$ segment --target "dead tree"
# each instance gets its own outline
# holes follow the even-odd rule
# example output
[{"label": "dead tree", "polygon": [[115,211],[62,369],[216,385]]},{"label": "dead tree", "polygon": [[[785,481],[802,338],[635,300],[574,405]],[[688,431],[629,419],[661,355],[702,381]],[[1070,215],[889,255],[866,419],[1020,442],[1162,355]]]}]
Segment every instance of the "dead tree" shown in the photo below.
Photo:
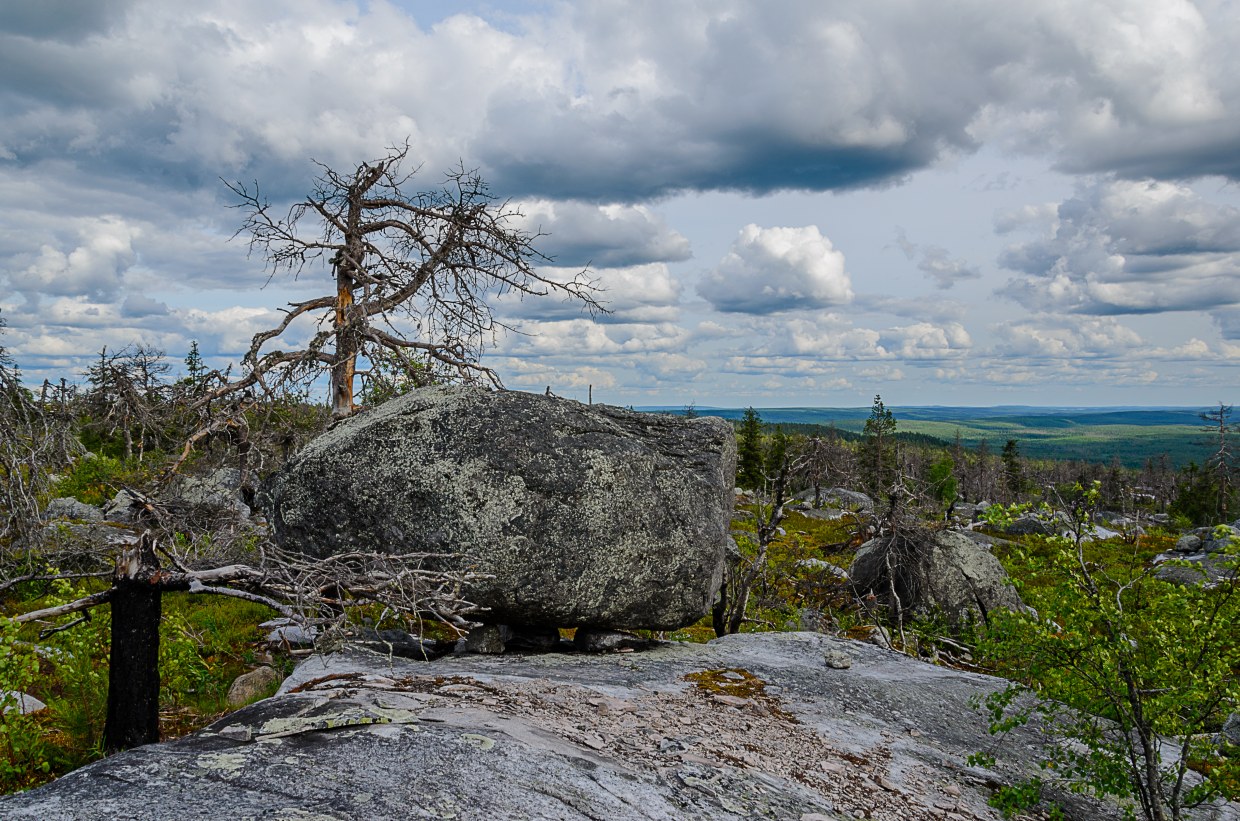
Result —
[{"label": "dead tree", "polygon": [[[71,628],[82,620],[60,625],[55,620],[105,604],[111,605],[110,681],[103,746],[110,752],[159,741],[159,632],[163,593],[176,592],[230,596],[266,605],[293,622],[329,638],[343,632],[351,612],[362,608],[369,614],[379,613],[379,621],[395,617],[414,628],[425,618],[460,628],[466,625],[465,617],[478,610],[467,598],[468,585],[482,576],[470,571],[443,570],[442,562],[457,557],[416,553],[393,554],[361,551],[320,559],[268,547],[258,565],[234,564],[195,570],[190,568],[151,527],[117,559],[110,588],[68,603],[15,616],[17,623],[35,622],[45,625],[44,634]],[[158,518],[158,506],[149,502],[150,513]]]},{"label": "dead tree", "polygon": [[0,345],[0,575],[8,575],[22,556],[28,541],[42,526],[41,515],[42,505],[51,488],[51,475],[65,466],[84,449],[73,434],[74,416],[71,389],[63,384],[57,387],[45,382],[39,394],[32,394],[22,386],[19,371]]},{"label": "dead tree", "polygon": [[712,608],[712,624],[717,636],[737,633],[745,620],[750,595],[754,585],[766,571],[770,546],[779,533],[780,524],[786,516],[787,484],[790,478],[802,469],[804,457],[792,454],[782,432],[777,432],[766,462],[772,471],[765,476],[764,489],[768,492],[760,495],[756,513],[755,554],[749,558],[742,554],[733,557],[727,564],[719,596]]},{"label": "dead tree", "polygon": [[[478,363],[482,350],[504,326],[492,313],[488,299],[510,293],[525,296],[559,295],[580,301],[589,312],[599,311],[594,285],[583,272],[565,282],[540,273],[534,265],[551,261],[533,247],[538,235],[515,226],[519,211],[494,197],[478,174],[462,166],[448,173],[440,188],[411,192],[414,173],[402,169],[409,151],[408,143],[343,174],[321,163],[315,191],[279,216],[257,187],[226,181],[245,217],[237,235],[249,235],[251,251],[261,252],[271,276],[284,271],[296,277],[315,264],[325,263],[334,281],[333,292],[289,305],[278,326],[256,334],[244,359],[245,376],[208,394],[203,401],[278,379],[312,380],[324,372],[329,373],[333,417],[341,418],[354,412],[357,380],[380,368],[412,375],[445,372],[463,378],[483,377],[498,385],[494,372]],[[304,316],[317,322],[318,330],[302,350],[266,350],[266,346]]]}]

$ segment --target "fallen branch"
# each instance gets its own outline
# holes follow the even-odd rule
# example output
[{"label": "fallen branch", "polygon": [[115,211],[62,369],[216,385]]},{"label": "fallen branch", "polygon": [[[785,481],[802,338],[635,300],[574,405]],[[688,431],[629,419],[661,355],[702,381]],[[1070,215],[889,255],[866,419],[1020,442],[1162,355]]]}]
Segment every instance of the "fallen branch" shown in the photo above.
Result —
[{"label": "fallen branch", "polygon": [[110,601],[114,592],[110,589],[75,600],[65,604],[17,615],[11,618],[18,624],[53,618],[89,609]]}]

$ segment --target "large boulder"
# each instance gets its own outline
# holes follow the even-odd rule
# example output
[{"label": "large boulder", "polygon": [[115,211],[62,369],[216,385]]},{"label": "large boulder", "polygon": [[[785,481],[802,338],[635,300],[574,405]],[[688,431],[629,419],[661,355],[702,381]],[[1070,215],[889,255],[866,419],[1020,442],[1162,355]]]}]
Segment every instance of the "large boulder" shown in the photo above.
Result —
[{"label": "large boulder", "polygon": [[[942,614],[954,625],[970,620],[986,620],[994,609],[1021,610],[1024,605],[1002,566],[986,547],[958,530],[919,534],[917,540],[892,556],[900,605],[905,612],[920,615]],[[891,608],[889,576],[885,554],[891,537],[883,536],[869,541],[858,549],[850,573],[855,588],[862,594],[871,593]]]},{"label": "large boulder", "polygon": [[733,495],[735,444],[731,426],[719,419],[660,416],[546,396],[476,388],[440,387],[419,390],[344,421],[311,443],[266,484],[261,495],[277,538],[283,545],[320,557],[347,550],[422,551],[443,556],[442,565],[467,568],[484,575],[466,594],[486,610],[479,618],[496,624],[674,629],[694,622],[707,613],[721,581]]}]

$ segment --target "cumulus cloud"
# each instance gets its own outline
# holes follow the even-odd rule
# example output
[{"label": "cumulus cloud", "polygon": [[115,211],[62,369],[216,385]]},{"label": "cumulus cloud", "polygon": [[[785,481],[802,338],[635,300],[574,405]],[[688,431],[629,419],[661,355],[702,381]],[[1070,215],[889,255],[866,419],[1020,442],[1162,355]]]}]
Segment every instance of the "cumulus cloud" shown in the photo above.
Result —
[{"label": "cumulus cloud", "polygon": [[82,295],[97,300],[111,300],[119,292],[126,270],[136,260],[133,245],[135,230],[121,219],[112,216],[82,221],[70,248],[64,250],[48,245],[42,246],[36,259],[21,274],[10,281],[10,286],[34,300],[40,295]]},{"label": "cumulus cloud", "polygon": [[909,241],[903,229],[898,229],[896,243],[908,259],[916,261],[918,269],[936,283],[937,288],[944,290],[952,288],[958,281],[981,278],[981,271],[962,258],[953,258],[945,248],[937,245],[918,245]]},{"label": "cumulus cloud", "polygon": [[[1031,309],[1103,315],[1210,309],[1240,303],[1240,209],[1206,202],[1192,188],[1180,183],[1107,179],[1080,184],[1075,195],[1051,210],[1030,211],[1024,225],[1041,223],[1042,235],[1033,241],[1010,246],[1001,256],[1000,263],[1018,274],[1001,291]],[[1008,220],[1005,227],[1015,228],[1015,220]]]},{"label": "cumulus cloud", "polygon": [[743,228],[728,253],[714,270],[705,275],[698,286],[698,293],[720,311],[755,314],[765,314],[796,309],[815,309],[849,303],[854,296],[842,253],[815,226],[762,228],[751,223]]},{"label": "cumulus cloud", "polygon": [[1045,315],[1001,324],[994,329],[998,340],[995,351],[1007,357],[1019,357],[1023,359],[1105,359],[1119,357],[1137,350],[1143,343],[1141,336],[1112,317],[1098,317],[1071,319],[1049,315]]},{"label": "cumulus cloud", "polygon": [[[594,296],[608,312],[594,317],[600,323],[661,322],[677,321],[682,287],[663,262],[629,267],[591,270],[587,273],[597,289]],[[497,313],[507,318],[547,321],[582,318],[587,312],[581,301],[571,297],[566,298],[527,296],[510,292],[493,300]],[[575,269],[558,269],[542,268],[539,274],[553,281],[568,282],[581,273]]]},{"label": "cumulus cloud", "polygon": [[963,357],[972,347],[973,342],[968,332],[960,323],[953,322],[943,325],[922,322],[907,326],[892,327],[883,332],[880,338],[884,348],[905,360],[938,360]]},{"label": "cumulus cloud", "polygon": [[546,234],[537,241],[538,249],[555,260],[556,264],[571,267],[620,268],[652,263],[683,261],[691,256],[690,244],[684,236],[669,227],[664,219],[646,206],[614,204],[601,206],[573,201],[559,202],[536,200],[519,204],[524,217],[518,223],[527,230]]}]

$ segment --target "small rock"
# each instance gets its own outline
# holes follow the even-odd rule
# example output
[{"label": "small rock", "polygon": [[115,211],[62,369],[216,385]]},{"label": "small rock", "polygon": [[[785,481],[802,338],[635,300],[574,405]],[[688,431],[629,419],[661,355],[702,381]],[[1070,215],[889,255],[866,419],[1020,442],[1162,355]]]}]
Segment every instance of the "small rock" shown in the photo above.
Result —
[{"label": "small rock", "polygon": [[580,650],[593,653],[616,652],[626,649],[645,649],[651,643],[629,632],[586,627],[577,628],[574,639],[574,643]]},{"label": "small rock", "polygon": [[956,784],[948,784],[943,788],[943,792],[948,795],[955,797],[961,797],[961,790]]},{"label": "small rock", "polygon": [[852,659],[848,654],[838,650],[828,650],[825,655],[825,662],[827,666],[833,669],[849,669],[852,665]]},{"label": "small rock", "polygon": [[269,644],[286,646],[290,648],[313,647],[317,633],[314,627],[306,628],[294,623],[290,620],[282,619],[266,623],[259,627],[266,627],[276,623],[275,628],[268,634],[266,639]]},{"label": "small rock", "polygon": [[742,708],[752,706],[756,703],[752,699],[724,694],[717,694],[712,697],[714,702],[728,706]]},{"label": "small rock", "polygon": [[28,694],[18,691],[2,690],[0,694],[0,703],[4,703],[3,713],[16,711],[22,714],[32,714],[46,709],[47,705],[40,700]]},{"label": "small rock", "polygon": [[484,624],[470,631],[463,641],[461,648],[463,652],[481,654],[501,654],[505,651],[507,642],[512,636],[512,632],[506,625],[488,625]]},{"label": "small rock", "polygon": [[807,813],[800,816],[800,821],[832,821],[831,817],[818,813]]},{"label": "small rock", "polygon": [[249,703],[262,696],[282,679],[279,673],[270,666],[262,666],[238,677],[231,685],[227,695],[227,702],[230,706],[239,707]]},{"label": "small rock", "polygon": [[512,626],[512,637],[505,643],[508,650],[522,650],[544,652],[555,649],[560,644],[560,634],[558,629],[553,627]]}]

